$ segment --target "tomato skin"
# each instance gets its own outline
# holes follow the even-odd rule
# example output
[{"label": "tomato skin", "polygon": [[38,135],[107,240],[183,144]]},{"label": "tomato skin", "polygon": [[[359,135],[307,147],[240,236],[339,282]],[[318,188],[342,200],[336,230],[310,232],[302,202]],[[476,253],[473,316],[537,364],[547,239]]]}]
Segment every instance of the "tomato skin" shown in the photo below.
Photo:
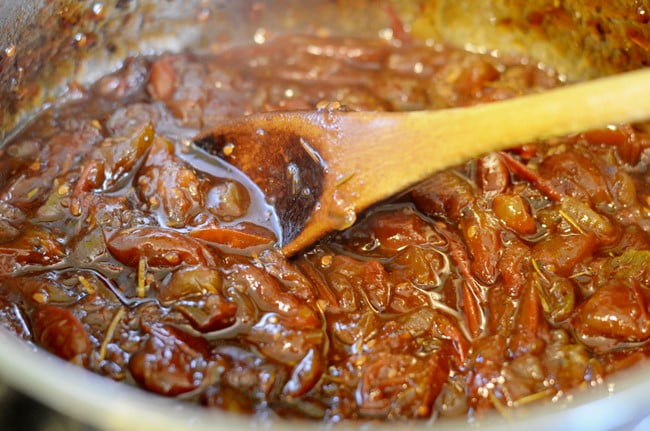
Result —
[{"label": "tomato skin", "polygon": [[622,125],[615,128],[599,129],[586,132],[581,134],[581,137],[591,144],[596,145],[606,145],[615,147],[619,156],[625,162],[631,165],[635,165],[639,163],[643,151],[648,145],[648,135],[634,130],[631,125]]},{"label": "tomato skin", "polygon": [[214,224],[196,229],[190,230],[190,236],[205,241],[228,246],[237,249],[242,249],[270,244],[276,241],[276,237],[270,230],[250,223],[245,222],[234,226],[221,226]]},{"label": "tomato skin", "polygon": [[499,195],[494,197],[492,204],[493,211],[498,218],[502,220],[507,227],[522,235],[527,235],[535,233],[537,229],[536,223],[530,211],[530,207],[521,196],[515,195]]},{"label": "tomato skin", "polygon": [[531,252],[530,248],[520,241],[515,241],[504,246],[503,253],[499,265],[499,270],[503,281],[504,287],[509,296],[514,298],[518,298],[528,279],[531,267],[530,262],[530,258]]},{"label": "tomato skin", "polygon": [[554,235],[536,244],[533,250],[532,258],[551,272],[563,276],[569,276],[577,264],[590,258],[593,253],[597,243],[596,237],[592,232],[585,235],[581,234],[575,235]]},{"label": "tomato skin", "polygon": [[636,283],[628,284],[618,282],[611,282],[597,290],[591,297],[580,306],[573,321],[579,339],[588,346],[600,351],[607,351],[614,348],[621,343],[628,342],[637,342],[647,340],[650,336],[650,319],[648,315],[647,302]]},{"label": "tomato skin", "polygon": [[422,244],[431,239],[427,237],[433,233],[427,231],[427,224],[417,215],[413,213],[384,213],[373,217],[369,223],[369,228],[379,243],[379,248],[387,254],[393,254],[401,250],[410,245]]},{"label": "tomato skin", "polygon": [[170,329],[162,327],[155,327],[150,329],[150,335],[141,350],[137,352],[129,359],[129,370],[136,381],[150,391],[166,396],[173,396],[188,392],[198,387],[203,380],[208,365],[206,361],[207,347],[204,341],[186,335],[182,336]]},{"label": "tomato skin", "polygon": [[237,305],[228,301],[220,295],[216,294],[208,294],[200,297],[187,299],[174,304],[173,309],[180,311],[189,321],[191,325],[197,330],[203,332],[207,332],[216,331],[233,325],[236,321]]},{"label": "tomato skin", "polygon": [[605,181],[601,173],[595,164],[585,156],[573,151],[569,151],[564,153],[546,157],[540,166],[539,171],[542,177],[546,178],[552,185],[557,190],[564,195],[571,196],[584,202],[591,202],[595,204],[605,204],[613,200],[609,192]]},{"label": "tomato skin", "polygon": [[594,234],[601,245],[608,245],[614,243],[619,239],[619,232],[613,223],[609,220],[607,216],[600,214],[589,206],[587,203],[581,202],[571,197],[566,197],[561,204],[561,208],[565,217],[567,217],[581,229],[586,232],[590,232]]},{"label": "tomato skin", "polygon": [[[362,374],[357,390],[360,396],[359,411],[363,417],[384,417],[392,413],[418,417],[426,417],[430,415],[433,403],[440,391],[448,370],[444,360],[436,356],[425,359],[414,360],[408,355],[380,352],[370,356],[368,363],[363,367]],[[398,401],[399,394],[404,384],[410,384],[421,385],[423,394],[415,404],[403,404]]]},{"label": "tomato skin", "polygon": [[478,60],[462,72],[455,81],[454,86],[455,91],[458,93],[460,98],[466,100],[470,100],[480,96],[484,88],[491,82],[499,78],[500,74],[498,70],[489,61],[483,60]]},{"label": "tomato skin", "polygon": [[483,211],[475,204],[465,210],[460,221],[460,226],[465,243],[472,259],[470,265],[473,274],[481,281],[487,284],[491,284],[495,282],[498,275],[497,267],[501,254],[501,230],[498,224],[491,215]]},{"label": "tomato skin", "polygon": [[497,153],[492,153],[482,157],[478,160],[477,175],[477,182],[484,194],[493,194],[491,195],[502,193],[507,189],[510,183],[510,173],[507,167]]},{"label": "tomato skin", "polygon": [[542,176],[539,172],[535,172],[526,165],[507,152],[500,152],[499,155],[504,162],[513,173],[523,179],[532,183],[535,187],[552,201],[560,201],[564,196],[561,190],[559,190],[549,181]]},{"label": "tomato skin", "polygon": [[200,213],[205,204],[206,197],[201,182],[197,176],[196,172],[176,157],[174,153],[174,145],[170,140],[156,137],[151,144],[151,148],[142,166],[138,171],[136,181],[138,195],[140,199],[150,210],[154,211],[166,226],[172,228],[181,228],[186,226],[192,219]]},{"label": "tomato skin", "polygon": [[531,281],[523,293],[517,314],[515,315],[514,326],[515,330],[508,347],[511,354],[516,357],[526,354],[531,354],[535,355],[540,354],[544,346],[544,342],[540,338],[541,333],[546,327],[546,321],[543,319],[541,303],[538,291]]},{"label": "tomato skin", "polygon": [[146,259],[147,264],[154,267],[167,267],[176,266],[182,263],[193,265],[201,264],[205,265],[214,264],[214,258],[210,251],[201,243],[184,235],[174,231],[152,227],[138,227],[119,230],[111,233],[105,233],[107,247],[116,259],[128,266],[137,267],[141,258]]},{"label": "tomato skin", "polygon": [[291,377],[283,388],[283,395],[290,397],[299,397],[303,395],[313,388],[323,374],[325,363],[321,353],[316,350],[311,349],[293,369]]},{"label": "tomato skin", "polygon": [[242,264],[234,267],[226,280],[226,285],[236,286],[241,289],[245,289],[246,294],[253,300],[260,309],[266,312],[275,313],[286,318],[283,323],[290,328],[303,329],[316,327],[319,323],[319,319],[314,310],[303,302],[299,297],[283,290],[278,281],[266,273],[252,266]]},{"label": "tomato skin", "polygon": [[77,317],[70,311],[59,307],[49,305],[45,305],[38,308],[34,313],[32,317],[33,337],[43,347],[60,357],[68,361],[81,365],[87,364],[89,355],[92,347],[89,337],[84,327]]},{"label": "tomato skin", "polygon": [[24,226],[25,230],[21,236],[17,236],[10,241],[0,244],[0,274],[10,275],[20,264],[39,264],[44,265],[53,264],[62,260],[65,255],[63,246],[56,238],[54,234],[48,230],[38,227]]},{"label": "tomato skin", "polygon": [[158,287],[157,297],[163,304],[167,305],[184,298],[212,293],[217,293],[221,291],[222,283],[221,275],[217,270],[201,266],[193,266],[179,269],[173,273],[170,279],[162,285]]},{"label": "tomato skin", "polygon": [[473,202],[474,198],[475,189],[469,181],[453,170],[447,170],[436,174],[415,188],[411,193],[412,198],[418,209],[427,215],[432,215],[444,213],[452,220],[456,221],[460,219],[462,210],[467,207]]},{"label": "tomato skin", "polygon": [[175,81],[176,75],[172,64],[169,58],[163,58],[153,63],[150,70],[150,75],[149,82],[147,89],[150,95],[155,99],[165,101],[171,98],[175,89]]}]

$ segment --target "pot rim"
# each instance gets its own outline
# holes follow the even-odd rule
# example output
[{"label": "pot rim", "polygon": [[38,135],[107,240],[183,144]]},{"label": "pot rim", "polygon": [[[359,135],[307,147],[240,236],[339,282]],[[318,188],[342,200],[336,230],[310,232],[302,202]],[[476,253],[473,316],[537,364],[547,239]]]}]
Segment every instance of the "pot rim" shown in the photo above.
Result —
[{"label": "pot rim", "polygon": [[[340,430],[370,428],[375,430],[430,429],[433,421],[376,422],[366,421],[326,424],[315,421],[284,419],[267,414],[247,416],[199,406],[176,399],[170,399],[148,393],[138,388],[103,377],[64,361],[0,328],[0,376],[15,388],[78,420],[101,429],[112,430],[137,429],[143,431],[158,431],[187,429],[213,431],[239,429],[260,429],[291,431],[330,428]],[[650,366],[645,362],[638,366],[618,373],[599,386],[586,390],[567,393],[558,402],[513,410],[513,417],[505,418],[494,413],[480,420],[468,423],[465,417],[438,421],[434,424],[437,429],[450,431],[477,427],[485,431],[506,430],[520,430],[523,425],[528,431],[585,429],[596,430],[631,429],[636,425],[641,429],[649,425],[650,397],[647,397],[647,382],[650,378]]]}]

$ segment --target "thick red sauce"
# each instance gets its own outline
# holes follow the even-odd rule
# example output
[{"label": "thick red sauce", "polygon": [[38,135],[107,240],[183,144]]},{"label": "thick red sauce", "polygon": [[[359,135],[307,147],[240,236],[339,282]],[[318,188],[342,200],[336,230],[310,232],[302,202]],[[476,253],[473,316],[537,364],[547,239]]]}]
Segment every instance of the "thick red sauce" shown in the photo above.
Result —
[{"label": "thick red sauce", "polygon": [[426,418],[433,416],[477,415],[494,407],[500,411],[559,398],[568,390],[600,384],[605,376],[645,358],[650,330],[650,276],[648,135],[641,126],[622,125],[491,154],[438,174],[413,190],[367,212],[356,225],[288,261],[274,247],[275,227],[270,209],[246,179],[188,143],[198,131],[222,120],[261,111],[316,108],[322,102],[336,101],[354,110],[408,110],[442,108],[499,100],[560,85],[556,75],[519,59],[494,58],[440,46],[396,45],[380,40],[338,39],[286,36],[261,45],[239,47],[211,56],[180,54],[128,61],[123,68],[87,89],[71,89],[68,102],[48,109],[0,151],[0,322],[19,336],[89,370],[167,396],[177,396],[212,407],[243,412],[268,412],[324,420]]}]

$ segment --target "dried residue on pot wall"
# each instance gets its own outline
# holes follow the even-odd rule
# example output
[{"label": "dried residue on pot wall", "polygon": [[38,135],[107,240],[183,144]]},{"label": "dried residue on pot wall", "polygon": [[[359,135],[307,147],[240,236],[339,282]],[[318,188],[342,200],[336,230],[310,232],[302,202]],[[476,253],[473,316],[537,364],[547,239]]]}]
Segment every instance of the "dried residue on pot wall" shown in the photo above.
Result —
[{"label": "dried residue on pot wall", "polygon": [[467,45],[497,49],[503,52],[523,52],[552,66],[572,80],[589,78],[647,66],[650,62],[650,2],[643,0],[496,0],[486,1],[422,0],[417,14],[412,23],[413,33],[421,37],[432,37],[445,40],[461,46]]}]

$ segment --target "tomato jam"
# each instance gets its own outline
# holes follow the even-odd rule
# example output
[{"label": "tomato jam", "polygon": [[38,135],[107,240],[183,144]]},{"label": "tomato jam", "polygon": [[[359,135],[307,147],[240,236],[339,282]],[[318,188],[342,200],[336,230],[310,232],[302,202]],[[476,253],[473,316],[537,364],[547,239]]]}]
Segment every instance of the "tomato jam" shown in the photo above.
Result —
[{"label": "tomato jam", "polygon": [[420,185],[364,213],[353,227],[327,238],[292,259],[285,259],[274,245],[278,234],[272,208],[244,176],[191,144],[192,136],[218,122],[261,111],[314,109],[334,101],[351,110],[412,110],[454,107],[505,99],[562,85],[559,76],[524,59],[479,55],[441,45],[397,44],[382,40],[325,38],[292,35],[208,55],[186,53],[129,59],[121,69],[87,88],[71,87],[65,101],[46,109],[0,151],[0,322],[6,329],[68,361],[105,376],[163,395],[236,412],[273,412],[283,417],[306,417],[320,420],[428,418],[434,416],[476,416],[493,408],[501,412],[535,402],[552,402],[573,388],[598,385],[609,374],[645,358],[650,334],[650,240],[648,152],[650,137],[642,125],[620,125],[488,155],[435,175]]}]

